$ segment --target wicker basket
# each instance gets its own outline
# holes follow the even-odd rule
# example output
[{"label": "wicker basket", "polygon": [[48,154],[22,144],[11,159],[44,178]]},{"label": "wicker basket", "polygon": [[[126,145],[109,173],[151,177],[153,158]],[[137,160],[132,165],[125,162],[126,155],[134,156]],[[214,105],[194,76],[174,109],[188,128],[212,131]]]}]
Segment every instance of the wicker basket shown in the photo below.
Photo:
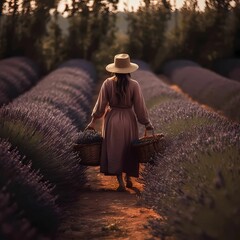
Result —
[{"label": "wicker basket", "polygon": [[96,143],[86,144],[75,144],[73,147],[74,149],[78,154],[81,160],[80,164],[82,165],[91,166],[99,166],[100,164],[101,149],[102,143],[100,142]]},{"label": "wicker basket", "polygon": [[136,142],[132,143],[132,147],[135,157],[137,158],[140,163],[146,163],[150,162],[152,157],[157,153],[163,153],[164,149],[165,149],[166,145],[165,139],[163,134],[154,134],[154,130],[151,136],[147,136],[147,132],[145,129],[145,133],[143,137],[141,138]]}]

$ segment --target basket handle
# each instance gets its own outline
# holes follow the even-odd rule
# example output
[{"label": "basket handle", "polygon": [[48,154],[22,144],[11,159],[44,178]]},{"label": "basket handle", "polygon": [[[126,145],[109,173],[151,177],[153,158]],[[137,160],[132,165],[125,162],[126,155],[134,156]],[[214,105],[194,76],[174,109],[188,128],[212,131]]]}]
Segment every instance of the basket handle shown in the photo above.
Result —
[{"label": "basket handle", "polygon": [[84,131],[89,130],[95,131],[96,133],[96,129],[92,127],[86,127],[84,130]]}]

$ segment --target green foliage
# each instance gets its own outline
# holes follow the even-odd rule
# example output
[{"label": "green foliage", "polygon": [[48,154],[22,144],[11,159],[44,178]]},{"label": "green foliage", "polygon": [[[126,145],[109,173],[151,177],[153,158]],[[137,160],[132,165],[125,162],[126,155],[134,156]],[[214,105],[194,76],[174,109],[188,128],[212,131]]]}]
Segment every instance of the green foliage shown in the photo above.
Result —
[{"label": "green foliage", "polygon": [[[16,0],[14,1],[7,1],[11,4],[1,0],[0,12],[5,12],[4,16],[0,16],[0,41],[1,45],[0,50],[0,58],[4,58],[9,56],[22,55],[27,56],[36,60],[40,63],[45,70],[51,70],[61,62],[70,58],[83,58],[89,60],[94,60],[95,55],[100,51],[103,42],[107,42],[108,45],[103,45],[108,47],[114,42],[116,29],[115,26],[116,15],[115,14],[117,7],[118,0],[98,1],[92,1],[88,0],[82,1],[71,1],[62,14],[57,11],[59,0],[44,1],[36,0],[31,2],[27,1]],[[60,26],[60,13],[67,17],[67,21],[69,26],[68,30],[68,34],[64,35]]]},{"label": "green foliage", "polygon": [[[182,221],[177,224],[180,239],[186,238],[191,239],[204,239],[204,235],[212,239],[224,239],[229,238],[234,239],[238,239],[240,236],[239,230],[237,230],[240,223],[237,215],[239,210],[237,207],[240,200],[240,193],[239,188],[236,184],[240,179],[238,164],[238,159],[239,153],[236,148],[228,148],[223,151],[217,152],[213,150],[207,153],[196,152],[197,158],[196,165],[186,161],[183,166],[188,174],[188,179],[182,189],[184,195],[176,204],[179,209],[185,209],[186,213],[179,213],[179,217],[182,216]],[[194,214],[194,218],[190,217],[190,214]],[[195,188],[197,185],[197,192]]]},{"label": "green foliage", "polygon": [[[59,223],[59,209],[55,203],[57,198],[57,197],[53,195],[53,185],[49,184],[49,182],[45,181],[42,176],[38,172],[31,169],[31,164],[27,164],[25,165],[22,163],[24,159],[20,157],[19,152],[15,149],[13,149],[13,146],[6,141],[0,139],[0,148],[1,152],[0,157],[0,188],[9,193],[9,200],[12,204],[16,203],[19,208],[18,210],[18,214],[16,214],[16,218],[27,218],[31,224],[42,232],[46,234],[50,234],[56,231]],[[48,221],[45,221],[47,217]]]},{"label": "green foliage", "polygon": [[49,23],[48,35],[44,36],[43,46],[43,50],[46,68],[48,69],[52,69],[62,62],[64,57],[63,48],[63,40],[62,31],[59,25],[59,13],[55,10],[52,17],[50,22]]},{"label": "green foliage", "polygon": [[159,105],[164,102],[167,101],[171,100],[171,97],[170,96],[162,95],[158,95],[160,96],[156,96],[152,98],[146,102],[146,105],[148,109],[154,107],[155,105]]},{"label": "green foliage", "polygon": [[108,41],[108,39],[114,40],[115,30],[115,17],[114,10],[116,10],[117,5],[118,1],[104,1],[93,1],[92,5],[89,3],[92,1],[72,1],[71,6],[68,6],[66,12],[67,10],[69,21],[69,32],[68,36],[64,40],[65,52],[66,56],[71,58],[78,57],[84,58],[88,60],[92,60],[94,55],[98,51],[101,46],[102,42]]},{"label": "green foliage", "polygon": [[[70,152],[70,146],[66,146],[70,143],[66,144],[64,140],[62,144],[59,139],[63,139],[66,135],[59,132],[54,129],[56,121],[46,116],[43,117],[44,121],[41,122],[40,118],[32,116],[32,120],[24,110],[20,111],[14,111],[13,109],[5,112],[8,116],[1,115],[0,122],[0,137],[9,141],[13,147],[17,147],[20,155],[25,157],[22,163],[27,164],[32,163],[32,168],[40,172],[43,176],[44,180],[48,180],[56,186],[53,192],[59,194],[59,200],[62,201],[66,196],[70,196],[68,190],[74,189],[74,184],[72,178],[75,174],[67,172],[74,168],[77,170],[77,160],[75,160],[75,155]],[[65,158],[64,154],[69,155],[67,160],[68,164],[64,163]],[[46,122],[51,121],[51,124]],[[8,114],[12,115],[10,118]],[[3,110],[2,114],[6,110]],[[69,188],[70,185],[73,188]],[[73,163],[74,160],[76,164]]]},{"label": "green foliage", "polygon": [[191,116],[191,117],[184,119],[176,119],[171,122],[171,123],[162,125],[162,130],[163,132],[167,132],[169,136],[174,137],[175,137],[180,134],[195,128],[198,127],[203,126],[207,126],[209,123],[209,119],[202,117],[202,118],[194,116]]},{"label": "green foliage", "polygon": [[144,1],[145,5],[139,8],[137,12],[128,14],[129,27],[128,31],[129,37],[129,42],[127,45],[128,51],[132,56],[136,58],[140,58],[148,62],[153,62],[157,49],[162,49],[165,38],[165,32],[167,29],[167,22],[170,17],[171,6],[170,5],[170,1],[164,1],[159,1],[157,4],[156,1]]},{"label": "green foliage", "polygon": [[[239,0],[232,1],[228,0],[207,0],[205,10],[200,9],[197,0],[185,0],[183,7],[174,11],[169,0],[156,1],[152,0],[145,0],[137,11],[127,13],[128,31],[124,37],[117,32],[116,21],[116,14],[118,0],[98,0],[70,1],[62,13],[57,12],[58,0],[45,1],[35,0],[33,5],[29,1],[11,0],[0,2],[0,58],[16,55],[22,55],[32,58],[42,64],[45,70],[51,70],[61,62],[70,58],[83,58],[95,62],[97,69],[101,72],[114,55],[120,52],[128,52],[132,58],[137,58],[149,62],[155,71],[159,71],[166,60],[185,58],[193,60],[204,66],[211,67],[212,62],[219,58],[239,56],[240,52],[239,42],[240,36],[240,5]],[[63,33],[60,25],[62,14],[68,26],[67,34]],[[1,12],[9,13],[1,16]]]},{"label": "green foliage", "polygon": [[168,59],[180,58],[191,59],[205,66],[211,67],[211,63],[217,59],[231,56],[234,51],[234,32],[236,27],[234,27],[234,16],[232,16],[232,7],[229,0],[213,1],[206,1],[206,6],[204,11],[200,10],[197,0],[185,0],[183,7],[176,14],[176,21],[174,29],[168,34],[166,47],[168,48],[165,57]]},{"label": "green foliage", "polygon": [[163,63],[168,60],[177,59],[191,59],[205,66],[211,67],[212,62],[217,59],[237,55],[239,51],[239,8],[239,1],[235,1],[234,5],[230,0],[207,0],[205,9],[200,9],[197,0],[185,0],[184,4],[181,9],[172,10],[168,1],[143,1],[144,3],[136,13],[132,12],[128,14],[129,27],[128,31],[129,37],[129,42],[127,43],[128,51],[133,57],[142,59],[150,63],[156,71],[160,70]]},{"label": "green foliage", "polygon": [[[28,164],[30,161],[29,155],[30,156],[34,159],[39,156],[39,152],[36,149],[38,145],[39,142],[43,141],[43,135],[39,132],[35,130],[32,126],[28,125],[28,128],[23,122],[19,121],[14,121],[9,119],[5,119],[5,121],[2,117],[1,125],[0,130],[1,128],[1,138],[8,139],[10,139],[12,144],[19,147],[20,151],[24,153],[26,157],[23,162]],[[39,166],[35,166],[36,169],[39,169]],[[46,149],[44,149],[43,153],[46,153]]]},{"label": "green foliage", "polygon": [[30,1],[18,1],[10,1],[3,3],[3,8],[4,12],[8,12],[1,19],[1,30],[2,30],[0,35],[1,49],[0,53],[2,58],[5,57],[17,55],[22,55],[27,56],[36,60],[41,63],[45,60],[43,60],[42,52],[43,36],[46,35],[47,29],[47,24],[50,18],[50,9],[55,7],[58,1],[52,0],[49,1],[35,0],[33,5]]}]

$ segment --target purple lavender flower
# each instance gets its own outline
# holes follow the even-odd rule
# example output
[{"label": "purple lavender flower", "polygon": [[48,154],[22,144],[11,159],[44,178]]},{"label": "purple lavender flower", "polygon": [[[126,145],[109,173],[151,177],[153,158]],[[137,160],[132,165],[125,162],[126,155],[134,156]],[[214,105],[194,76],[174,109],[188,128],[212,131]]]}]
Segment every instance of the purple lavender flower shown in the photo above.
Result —
[{"label": "purple lavender flower", "polygon": [[[237,98],[240,94],[240,85],[238,82],[230,81],[226,78],[219,75],[209,70],[195,66],[188,66],[184,67],[178,66],[178,62],[174,62],[173,66],[177,65],[173,69],[171,73],[171,81],[181,87],[182,90],[188,94],[194,99],[203,104],[209,105],[211,107],[221,112],[233,120],[240,121],[240,115],[238,109],[240,109],[240,101],[232,100]],[[171,61],[169,64],[171,65]]]},{"label": "purple lavender flower", "polygon": [[[227,239],[230,235],[232,239],[238,239],[239,233],[239,208],[240,194],[238,185],[236,184],[239,180],[240,125],[230,121],[225,117],[201,107],[199,104],[191,102],[184,96],[175,97],[169,94],[167,100],[158,102],[151,108],[149,113],[156,132],[162,132],[168,141],[168,146],[163,154],[156,155],[153,160],[154,164],[147,164],[145,167],[141,177],[144,183],[144,190],[142,194],[142,200],[161,215],[161,219],[149,222],[154,235],[158,237],[174,236],[178,239]],[[149,81],[152,77],[146,78],[147,74],[143,75],[139,74],[138,77],[139,82],[148,89]],[[169,93],[173,90],[165,84],[165,93]],[[160,89],[154,89],[154,98],[157,98],[157,90],[161,93]],[[148,101],[151,101],[151,88],[149,85],[149,97]],[[164,84],[155,82],[155,88]]]},{"label": "purple lavender flower", "polygon": [[7,103],[29,89],[34,85],[37,80],[39,80],[40,75],[38,67],[30,60],[26,58],[20,57],[12,57],[14,58],[9,58],[1,60],[0,63],[0,86],[1,92],[0,96],[2,96],[0,99],[0,106]]},{"label": "purple lavender flower", "polygon": [[[0,139],[0,188],[6,190],[9,194],[9,200],[12,204],[17,203],[18,207],[18,213],[23,217],[28,219],[31,223],[35,227],[45,234],[49,234],[55,232],[57,227],[59,223],[59,209],[55,203],[57,198],[53,193],[54,186],[42,179],[44,178],[36,172],[31,169],[31,163],[23,165],[24,158],[20,157],[18,151],[11,146],[7,141]],[[46,218],[48,220],[46,223]]]},{"label": "purple lavender flower", "polygon": [[0,193],[0,226],[1,226],[0,230],[0,234],[1,238],[11,240],[19,239],[32,240],[46,240],[51,239],[42,235],[33,227],[32,226],[28,220],[24,218],[21,218],[17,212],[19,212],[19,210],[16,203],[12,203],[12,201],[10,201],[10,194],[5,191],[1,190]]}]

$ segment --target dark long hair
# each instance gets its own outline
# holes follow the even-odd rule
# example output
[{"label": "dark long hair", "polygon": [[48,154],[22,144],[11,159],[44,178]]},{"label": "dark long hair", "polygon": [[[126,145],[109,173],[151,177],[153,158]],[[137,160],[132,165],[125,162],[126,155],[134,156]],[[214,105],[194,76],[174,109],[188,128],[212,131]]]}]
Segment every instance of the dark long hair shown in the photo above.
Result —
[{"label": "dark long hair", "polygon": [[119,73],[115,73],[115,76],[117,80],[116,83],[116,92],[119,103],[121,100],[125,95],[126,94],[126,90],[129,84],[129,80],[131,76],[130,73],[124,74]]}]

